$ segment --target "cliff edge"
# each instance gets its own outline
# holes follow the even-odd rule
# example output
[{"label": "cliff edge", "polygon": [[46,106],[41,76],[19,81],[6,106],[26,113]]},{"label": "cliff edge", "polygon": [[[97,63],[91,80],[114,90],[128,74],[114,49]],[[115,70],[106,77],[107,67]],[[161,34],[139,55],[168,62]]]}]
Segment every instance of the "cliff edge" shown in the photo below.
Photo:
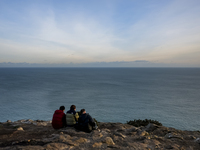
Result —
[{"label": "cliff edge", "polygon": [[99,149],[108,150],[112,149],[135,150],[155,150],[153,149],[166,150],[170,149],[177,150],[200,150],[200,131],[183,131],[153,124],[148,124],[147,126],[135,127],[131,125],[119,123],[99,123],[99,128],[89,133],[78,131],[72,127],[68,127],[57,130],[54,130],[51,125],[51,121],[46,121],[38,120],[34,121],[29,119],[30,120],[21,120],[13,122],[9,121],[0,124],[0,149],[5,150],[36,150],[52,150],[56,149],[63,150],[82,150]]}]

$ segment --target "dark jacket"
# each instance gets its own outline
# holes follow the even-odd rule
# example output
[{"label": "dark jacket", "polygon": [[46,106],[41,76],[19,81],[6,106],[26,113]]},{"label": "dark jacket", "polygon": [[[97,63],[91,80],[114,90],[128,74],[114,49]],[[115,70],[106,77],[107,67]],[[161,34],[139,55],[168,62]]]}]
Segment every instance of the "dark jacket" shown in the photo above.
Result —
[{"label": "dark jacket", "polygon": [[83,114],[79,117],[78,122],[78,126],[79,130],[81,130],[87,132],[91,132],[92,131],[92,127],[96,126],[95,125],[95,123],[92,117],[88,114]]},{"label": "dark jacket", "polygon": [[71,114],[75,115],[76,113],[76,111],[74,110],[70,110],[66,112],[69,114]]},{"label": "dark jacket", "polygon": [[52,120],[52,125],[54,129],[59,129],[66,126],[66,120],[65,113],[61,110],[56,110],[54,113]]}]

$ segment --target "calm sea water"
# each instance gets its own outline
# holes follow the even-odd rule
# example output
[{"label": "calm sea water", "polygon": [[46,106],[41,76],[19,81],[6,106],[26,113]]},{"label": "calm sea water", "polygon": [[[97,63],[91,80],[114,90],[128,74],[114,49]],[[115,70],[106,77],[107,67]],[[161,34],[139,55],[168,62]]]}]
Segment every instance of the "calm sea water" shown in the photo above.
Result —
[{"label": "calm sea water", "polygon": [[21,119],[30,119],[34,120],[38,119],[47,120],[51,120],[54,111],[59,108],[59,106],[64,105],[67,111],[72,104],[76,105],[78,110],[85,108],[88,113],[99,121],[102,122],[120,122],[124,123],[127,121],[137,119],[152,119],[157,120],[165,126],[185,130],[200,130],[200,69],[194,68],[0,68],[0,121],[3,122],[10,120],[15,121]]}]

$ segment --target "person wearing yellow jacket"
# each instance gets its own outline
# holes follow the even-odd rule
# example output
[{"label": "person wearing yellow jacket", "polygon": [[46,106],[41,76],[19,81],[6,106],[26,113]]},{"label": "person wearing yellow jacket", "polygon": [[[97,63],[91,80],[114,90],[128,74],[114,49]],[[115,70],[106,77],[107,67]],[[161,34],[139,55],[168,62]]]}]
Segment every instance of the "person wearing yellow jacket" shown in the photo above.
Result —
[{"label": "person wearing yellow jacket", "polygon": [[71,105],[70,109],[71,110],[67,111],[66,116],[66,122],[67,126],[73,127],[78,121],[79,115],[77,111],[76,113],[76,106],[75,105]]}]

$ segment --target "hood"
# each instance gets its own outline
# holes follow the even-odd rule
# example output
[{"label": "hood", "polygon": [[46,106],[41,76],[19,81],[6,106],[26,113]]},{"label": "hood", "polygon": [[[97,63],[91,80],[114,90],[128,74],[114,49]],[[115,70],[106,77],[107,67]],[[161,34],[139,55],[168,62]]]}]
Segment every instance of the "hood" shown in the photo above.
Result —
[{"label": "hood", "polygon": [[63,113],[63,110],[57,110],[56,109],[55,114],[59,114]]},{"label": "hood", "polygon": [[76,112],[75,110],[70,110],[68,111],[67,112],[67,113],[72,114],[74,114],[75,116]]},{"label": "hood", "polygon": [[80,116],[82,120],[85,120],[88,115],[89,114],[83,114]]}]

